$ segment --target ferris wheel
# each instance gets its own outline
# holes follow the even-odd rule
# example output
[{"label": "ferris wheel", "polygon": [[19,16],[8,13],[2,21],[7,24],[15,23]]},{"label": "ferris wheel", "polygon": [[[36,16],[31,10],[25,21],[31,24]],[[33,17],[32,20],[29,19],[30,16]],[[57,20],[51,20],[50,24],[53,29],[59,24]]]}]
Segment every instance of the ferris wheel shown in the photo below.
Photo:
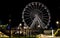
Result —
[{"label": "ferris wheel", "polygon": [[36,26],[36,28],[40,28],[44,29],[48,27],[46,26],[49,26],[50,20],[50,13],[47,7],[43,4],[39,2],[32,2],[28,4],[27,4],[22,13],[22,17],[24,24],[24,26],[28,26],[31,30],[32,29]]}]

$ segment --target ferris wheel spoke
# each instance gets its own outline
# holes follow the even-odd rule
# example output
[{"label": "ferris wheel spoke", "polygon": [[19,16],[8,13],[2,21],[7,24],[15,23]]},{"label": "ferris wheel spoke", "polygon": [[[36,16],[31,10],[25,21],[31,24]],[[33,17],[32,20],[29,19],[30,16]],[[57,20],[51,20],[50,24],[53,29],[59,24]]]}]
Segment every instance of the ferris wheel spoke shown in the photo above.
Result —
[{"label": "ferris wheel spoke", "polygon": [[32,6],[28,6],[29,9],[32,10],[33,10]]},{"label": "ferris wheel spoke", "polygon": [[32,4],[29,4],[28,7],[29,9],[33,10],[33,8]]},{"label": "ferris wheel spoke", "polygon": [[27,12],[31,12],[31,10],[27,10],[26,8]]},{"label": "ferris wheel spoke", "polygon": [[46,18],[47,17],[49,16],[42,16]]},{"label": "ferris wheel spoke", "polygon": [[26,8],[26,10],[32,11],[33,10],[29,7],[30,8]]},{"label": "ferris wheel spoke", "polygon": [[28,23],[29,22],[29,18],[28,21],[26,21],[27,19],[24,20]]},{"label": "ferris wheel spoke", "polygon": [[43,13],[43,15],[47,15],[49,13]]},{"label": "ferris wheel spoke", "polygon": [[42,12],[44,10],[44,6],[41,10]]},{"label": "ferris wheel spoke", "polygon": [[47,18],[43,18],[43,20],[49,20]]},{"label": "ferris wheel spoke", "polygon": [[37,4],[37,9],[39,9],[39,5],[40,6],[38,2]]},{"label": "ferris wheel spoke", "polygon": [[39,3],[37,3],[37,9],[39,9]]},{"label": "ferris wheel spoke", "polygon": [[24,17],[31,17],[28,15],[24,15]]},{"label": "ferris wheel spoke", "polygon": [[43,11],[44,9],[44,7],[41,7],[40,11]]},{"label": "ferris wheel spoke", "polygon": [[29,15],[29,13],[27,12],[24,13],[27,15]]},{"label": "ferris wheel spoke", "polygon": [[37,2],[35,2],[34,5],[34,9],[37,9]]},{"label": "ferris wheel spoke", "polygon": [[48,21],[49,20],[45,21],[47,20],[43,20],[46,24]]},{"label": "ferris wheel spoke", "polygon": [[33,1],[32,4],[33,9],[35,9],[35,5],[34,7],[35,3]]},{"label": "ferris wheel spoke", "polygon": [[43,11],[45,7],[43,6],[45,5],[42,5],[40,11]]},{"label": "ferris wheel spoke", "polygon": [[25,9],[27,11],[23,11],[29,13],[30,13],[30,11]]},{"label": "ferris wheel spoke", "polygon": [[40,10],[41,10],[42,4],[40,4],[39,9]]},{"label": "ferris wheel spoke", "polygon": [[29,28],[32,22],[32,20],[31,20],[28,25],[29,25]]},{"label": "ferris wheel spoke", "polygon": [[31,3],[31,8],[34,9],[34,7]]},{"label": "ferris wheel spoke", "polygon": [[44,13],[48,13],[47,10],[48,9],[45,9],[41,11]]},{"label": "ferris wheel spoke", "polygon": [[25,18],[27,20],[30,18]]}]

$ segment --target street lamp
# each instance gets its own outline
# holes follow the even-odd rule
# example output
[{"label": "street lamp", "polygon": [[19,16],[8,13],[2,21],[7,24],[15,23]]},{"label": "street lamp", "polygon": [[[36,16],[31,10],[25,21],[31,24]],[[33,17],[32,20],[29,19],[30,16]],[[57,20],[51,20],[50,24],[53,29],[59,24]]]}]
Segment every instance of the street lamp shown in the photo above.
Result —
[{"label": "street lamp", "polygon": [[59,23],[59,21],[56,21],[57,26]]},{"label": "street lamp", "polygon": [[58,21],[56,21],[56,23],[58,26],[56,27],[60,28],[60,22]]}]

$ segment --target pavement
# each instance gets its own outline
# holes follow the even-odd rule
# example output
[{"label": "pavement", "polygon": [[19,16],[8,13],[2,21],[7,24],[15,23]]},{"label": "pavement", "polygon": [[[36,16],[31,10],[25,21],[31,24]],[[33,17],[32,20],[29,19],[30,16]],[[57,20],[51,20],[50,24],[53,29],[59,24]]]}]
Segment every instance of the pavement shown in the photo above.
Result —
[{"label": "pavement", "polygon": [[0,37],[10,37],[4,34],[5,33],[0,32]]},{"label": "pavement", "polygon": [[[35,37],[37,38],[60,38],[60,37],[53,36],[51,35],[46,35],[40,34]],[[6,38],[5,37],[9,38],[10,37],[4,34],[5,33],[0,32],[0,37]]]}]

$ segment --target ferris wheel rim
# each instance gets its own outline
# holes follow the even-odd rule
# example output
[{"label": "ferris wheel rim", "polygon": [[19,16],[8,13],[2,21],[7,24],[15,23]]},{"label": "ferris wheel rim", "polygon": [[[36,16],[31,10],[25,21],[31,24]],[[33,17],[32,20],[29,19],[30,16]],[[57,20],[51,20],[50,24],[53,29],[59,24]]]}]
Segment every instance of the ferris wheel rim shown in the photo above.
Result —
[{"label": "ferris wheel rim", "polygon": [[[24,25],[27,25],[24,19],[24,12],[26,7],[27,9],[29,5],[33,3],[36,3],[34,2],[30,2],[32,3],[27,4],[23,10],[22,15],[22,20],[23,18],[22,22],[24,22]],[[50,20],[51,19],[50,15],[50,11],[48,10],[48,14],[49,18],[46,26],[49,26]],[[44,4],[43,4],[39,2],[36,2],[41,4],[43,5],[48,9]]]}]

